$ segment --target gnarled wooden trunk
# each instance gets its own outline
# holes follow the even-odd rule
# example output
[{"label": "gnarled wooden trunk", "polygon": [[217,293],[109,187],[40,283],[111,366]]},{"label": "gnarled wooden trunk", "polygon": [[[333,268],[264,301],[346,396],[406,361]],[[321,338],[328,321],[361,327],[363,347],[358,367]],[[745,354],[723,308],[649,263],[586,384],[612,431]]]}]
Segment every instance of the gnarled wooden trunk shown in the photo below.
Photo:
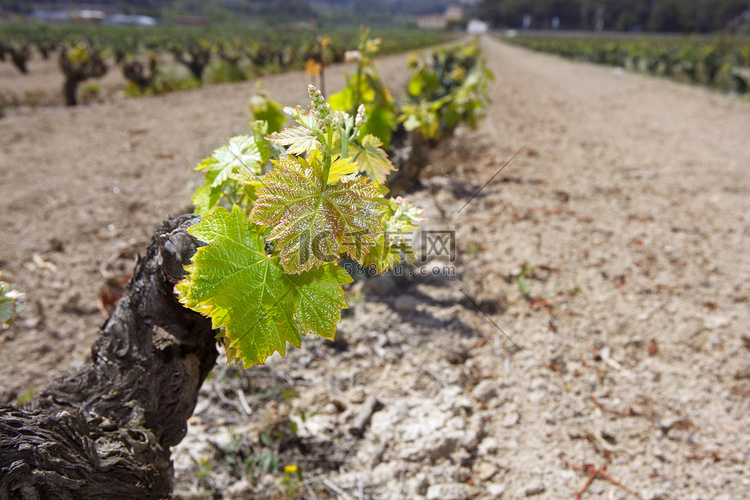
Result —
[{"label": "gnarled wooden trunk", "polygon": [[431,145],[418,131],[406,133],[402,128],[394,137],[389,151],[389,155],[394,165],[395,169],[387,179],[386,184],[390,191],[390,196],[394,197],[404,195],[420,187],[420,175],[429,162],[428,151]]},{"label": "gnarled wooden trunk", "polygon": [[173,474],[169,447],[178,444],[187,431],[187,420],[194,409],[201,384],[214,365],[217,357],[215,334],[208,319],[183,307],[176,299],[173,289],[199,244],[185,229],[200,220],[198,216],[184,215],[164,222],[155,233],[144,258],[139,259],[125,295],[101,330],[93,348],[91,361],[76,372],[57,379],[46,388],[24,409],[0,407],[0,499],[13,498],[161,498],[171,492]]}]

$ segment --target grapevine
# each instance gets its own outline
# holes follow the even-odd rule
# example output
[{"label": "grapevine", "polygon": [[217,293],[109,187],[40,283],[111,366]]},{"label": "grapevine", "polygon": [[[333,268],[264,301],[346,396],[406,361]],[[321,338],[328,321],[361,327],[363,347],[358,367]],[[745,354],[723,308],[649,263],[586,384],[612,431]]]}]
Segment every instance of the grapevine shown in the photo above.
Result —
[{"label": "grapevine", "polygon": [[652,75],[659,75],[696,84],[701,84],[722,90],[733,90],[739,94],[747,94],[750,81],[750,46],[746,38],[740,37],[704,38],[668,38],[654,37],[633,39],[620,37],[606,38],[567,37],[563,38],[551,37],[520,36],[507,39],[514,43],[534,50],[561,55],[566,58],[626,68],[635,71],[645,71]]},{"label": "grapevine", "polygon": [[[320,58],[327,64],[343,62],[346,48],[356,44],[356,29],[339,30],[334,36],[318,37],[326,40],[325,51],[320,47],[314,34],[307,31],[248,30],[227,27],[192,30],[164,26],[151,28],[98,26],[46,26],[24,23],[0,25],[0,63],[7,61],[24,74],[29,73],[28,64],[38,52],[45,60],[57,52],[61,59],[60,69],[69,81],[64,94],[67,105],[75,104],[76,83],[89,78],[100,78],[113,61],[119,67],[128,84],[124,91],[127,96],[149,95],[194,88],[205,83],[234,82],[270,73],[300,68],[313,57]],[[408,30],[390,30],[382,50],[388,54],[439,43],[453,36],[445,33]],[[182,65],[189,74],[184,76],[174,69]],[[81,68],[83,59],[92,60]]]},{"label": "grapevine", "polygon": [[[24,294],[10,288],[9,284],[3,281],[0,281],[0,325],[12,325],[19,314],[25,309],[26,305]],[[0,272],[0,277],[3,275]]]},{"label": "grapevine", "polygon": [[206,172],[206,181],[193,198],[198,212],[204,215],[202,221],[191,228],[190,233],[206,245],[199,248],[187,270],[188,274],[175,288],[182,304],[211,318],[214,328],[220,328],[229,361],[241,362],[246,367],[264,362],[274,351],[284,355],[287,343],[299,348],[302,337],[310,334],[332,339],[346,303],[343,287],[353,279],[337,264],[348,256],[383,273],[414,253],[404,238],[392,238],[388,232],[416,229],[422,212],[403,199],[385,199],[382,182],[392,166],[377,137],[359,134],[367,121],[365,107],[361,105],[355,115],[333,110],[319,90],[310,85],[311,107],[283,108],[296,125],[268,135],[266,122],[253,123],[254,134],[232,138],[197,167]]}]

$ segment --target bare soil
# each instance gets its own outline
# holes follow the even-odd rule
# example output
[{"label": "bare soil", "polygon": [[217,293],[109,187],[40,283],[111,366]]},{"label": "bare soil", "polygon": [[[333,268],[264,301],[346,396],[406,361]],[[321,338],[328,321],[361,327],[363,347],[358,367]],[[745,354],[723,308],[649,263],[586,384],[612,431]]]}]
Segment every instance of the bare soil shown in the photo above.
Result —
[{"label": "bare soil", "polygon": [[[430,498],[570,498],[595,476],[582,498],[745,498],[750,490],[750,251],[750,107],[749,103],[700,88],[536,54],[485,37],[483,42],[495,79],[489,113],[477,131],[463,130],[433,152],[423,187],[409,196],[427,211],[426,229],[455,235],[456,261],[444,256],[394,276],[360,280],[349,289],[349,309],[334,343],[310,338],[301,348],[254,369],[218,366],[204,388],[185,440],[174,450],[177,498]],[[3,279],[27,294],[31,305],[17,324],[0,332],[0,402],[17,402],[55,376],[84,362],[103,318],[99,308],[103,292],[112,293],[163,218],[190,210],[189,196],[202,179],[192,168],[229,136],[248,131],[246,105],[256,83],[250,82],[142,99],[116,99],[73,109],[50,107],[11,109],[0,122],[0,257]],[[264,87],[278,102],[306,103],[304,73],[266,77]],[[380,73],[398,95],[406,80],[406,55],[380,59]],[[326,73],[329,92],[341,87],[343,65]],[[295,463],[302,473],[302,482],[282,467]],[[359,421],[363,408],[370,406],[371,418]]]}]

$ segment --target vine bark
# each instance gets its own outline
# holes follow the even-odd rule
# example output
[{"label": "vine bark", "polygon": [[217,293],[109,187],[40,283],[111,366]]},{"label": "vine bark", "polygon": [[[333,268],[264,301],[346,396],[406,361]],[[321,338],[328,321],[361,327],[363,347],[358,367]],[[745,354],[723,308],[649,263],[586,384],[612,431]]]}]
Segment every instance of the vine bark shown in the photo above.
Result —
[{"label": "vine bark", "polygon": [[193,412],[201,384],[216,362],[217,354],[215,334],[208,319],[183,307],[175,297],[173,289],[184,273],[183,265],[187,264],[201,243],[187,233],[187,228],[201,219],[197,216],[184,215],[166,221],[156,230],[144,258],[139,258],[126,292],[109,320],[104,324],[92,349],[91,361],[73,373],[60,377],[43,390],[24,408],[0,407],[0,499],[94,498],[159,498],[169,495],[172,488],[173,472],[169,448],[180,442],[187,432],[187,420]]}]

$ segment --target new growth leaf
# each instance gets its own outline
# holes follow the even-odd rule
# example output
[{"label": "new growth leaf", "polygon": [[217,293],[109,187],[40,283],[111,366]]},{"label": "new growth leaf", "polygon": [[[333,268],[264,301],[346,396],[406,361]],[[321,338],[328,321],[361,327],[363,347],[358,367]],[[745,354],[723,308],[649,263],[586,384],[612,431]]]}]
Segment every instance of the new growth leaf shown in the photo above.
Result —
[{"label": "new growth leaf", "polygon": [[182,304],[211,318],[214,328],[222,328],[229,361],[240,359],[245,367],[261,363],[275,352],[285,355],[287,342],[296,347],[300,346],[302,336],[312,334],[332,339],[340,318],[340,310],[347,307],[342,286],[352,281],[351,277],[335,263],[325,263],[315,270],[292,274],[285,273],[277,255],[266,255],[264,228],[248,221],[243,210],[238,205],[229,212],[221,207],[188,230],[191,234],[208,245],[199,248],[188,268],[188,277],[176,286]]},{"label": "new growth leaf", "polygon": [[[402,203],[384,199],[382,183],[393,168],[377,137],[360,133],[367,120],[364,106],[359,107],[355,116],[332,109],[318,90],[310,85],[311,107],[283,108],[297,124],[264,137],[266,122],[254,122],[255,134],[233,138],[197,167],[206,172],[206,181],[193,198],[204,220],[190,229],[190,233],[206,245],[197,250],[186,276],[175,289],[183,305],[212,318],[213,326],[221,331],[229,360],[241,361],[245,367],[260,363],[275,352],[285,355],[286,343],[299,347],[302,336],[311,334],[333,339],[341,310],[347,307],[342,286],[353,280],[338,264],[346,255],[364,264],[371,263],[380,270],[391,268],[401,255],[390,251],[395,242],[384,233],[400,220],[411,229],[415,212],[402,209]],[[407,250],[408,243],[397,241],[398,248]],[[272,156],[270,172],[265,167]]]},{"label": "new growth leaf", "polygon": [[263,178],[264,187],[258,192],[258,198],[250,215],[252,221],[273,228],[268,238],[277,242],[281,255],[281,261],[286,271],[295,273],[309,270],[331,261],[338,261],[344,251],[357,260],[362,261],[370,246],[374,244],[381,230],[380,216],[381,206],[372,200],[381,196],[377,188],[365,177],[354,174],[343,176],[337,181],[324,186],[320,165],[315,160],[310,163],[299,157],[292,159],[288,157],[276,163],[276,168]]}]

